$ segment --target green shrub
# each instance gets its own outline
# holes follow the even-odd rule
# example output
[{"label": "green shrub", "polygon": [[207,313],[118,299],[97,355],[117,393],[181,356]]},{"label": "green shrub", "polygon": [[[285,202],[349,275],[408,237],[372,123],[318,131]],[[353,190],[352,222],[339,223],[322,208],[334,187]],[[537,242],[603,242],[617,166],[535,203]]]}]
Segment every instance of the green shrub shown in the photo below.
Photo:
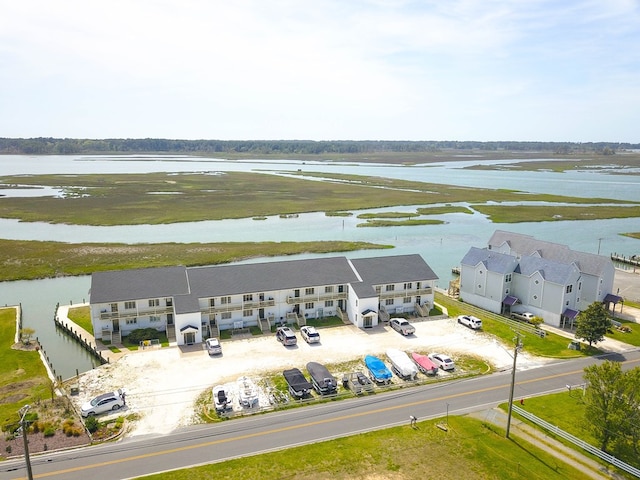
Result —
[{"label": "green shrub", "polygon": [[93,433],[97,431],[99,427],[99,423],[97,419],[95,417],[91,416],[86,419],[85,424],[85,425],[87,429],[90,433]]},{"label": "green shrub", "polygon": [[45,428],[44,432],[43,432],[45,437],[51,437],[55,435],[55,428],[52,426],[50,425]]},{"label": "green shrub", "polygon": [[134,330],[128,334],[127,338],[129,343],[133,344],[137,344],[141,341],[146,340],[156,339],[160,339],[161,334],[162,333],[153,328],[147,328],[143,329],[138,329]]}]

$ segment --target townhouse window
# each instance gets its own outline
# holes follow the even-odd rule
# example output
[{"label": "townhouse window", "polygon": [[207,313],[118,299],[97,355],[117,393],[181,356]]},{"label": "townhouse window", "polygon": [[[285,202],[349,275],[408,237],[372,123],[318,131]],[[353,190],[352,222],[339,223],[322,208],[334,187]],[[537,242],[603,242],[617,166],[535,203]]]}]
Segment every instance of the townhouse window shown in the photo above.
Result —
[{"label": "townhouse window", "polygon": [[161,320],[160,316],[157,316],[153,315],[149,317],[149,320],[151,323],[160,322]]},{"label": "townhouse window", "polygon": [[381,293],[381,286],[376,286],[375,289],[376,293],[379,294]]},{"label": "townhouse window", "polygon": [[388,305],[392,305],[394,304],[394,300],[392,299],[386,299],[385,301],[385,305],[390,306]]},{"label": "townhouse window", "polygon": [[305,308],[306,310],[310,310],[314,309],[314,302],[308,302],[306,303],[305,304]]},{"label": "townhouse window", "polygon": [[505,277],[505,282],[511,282],[512,278],[512,274],[507,274]]},{"label": "townhouse window", "polygon": [[404,284],[404,288],[405,290],[412,289],[412,282],[409,282]]},{"label": "townhouse window", "polygon": [[137,324],[137,318],[133,317],[135,318],[126,319],[126,324],[129,325]]},{"label": "townhouse window", "polygon": [[416,289],[420,290],[421,288],[421,282],[416,282]]},{"label": "townhouse window", "polygon": [[136,308],[136,304],[135,301],[126,301],[124,304],[124,308],[127,309],[134,309]]},{"label": "townhouse window", "polygon": [[567,285],[566,289],[566,293],[568,294],[573,292],[572,291],[573,285]]},{"label": "townhouse window", "polygon": [[221,315],[221,319],[223,320],[227,320],[232,318],[232,316],[231,312],[222,312]]},{"label": "townhouse window", "polygon": [[310,295],[314,294],[314,290],[316,290],[312,287],[310,287],[305,289],[305,295]]},{"label": "townhouse window", "polygon": [[393,284],[389,285],[386,285],[385,289],[387,292],[394,291],[395,289],[395,285]]},{"label": "townhouse window", "polygon": [[209,305],[210,307],[214,307],[215,305],[215,300],[216,299],[213,298],[209,299]]},{"label": "townhouse window", "polygon": [[412,297],[406,297],[403,299],[403,303],[408,304],[410,304],[412,301]]},{"label": "townhouse window", "polygon": [[539,280],[535,280],[534,284],[535,283],[537,285],[540,283]]},{"label": "townhouse window", "polygon": [[581,290],[581,286],[582,282],[579,282],[578,286],[578,290]]},{"label": "townhouse window", "polygon": [[247,309],[243,310],[243,316],[245,317],[249,317],[253,316],[253,310],[251,309]]},{"label": "townhouse window", "polygon": [[332,286],[325,286],[325,293],[333,293],[334,289],[334,287]]},{"label": "townhouse window", "polygon": [[246,294],[244,295],[243,296],[243,300],[244,302],[248,302],[253,301],[253,294]]},{"label": "townhouse window", "polygon": [[110,303],[111,312],[118,312],[118,304],[116,303],[112,303],[111,305]]},{"label": "townhouse window", "polygon": [[338,287],[338,291],[339,293],[343,293],[344,291],[344,287],[345,289],[344,285],[339,285]]},{"label": "townhouse window", "polygon": [[160,303],[159,299],[151,299],[149,300],[148,301],[148,306],[151,307],[158,307]]},{"label": "townhouse window", "polygon": [[533,295],[533,299],[536,300],[538,299],[538,296],[537,295]]},{"label": "townhouse window", "polygon": [[324,306],[328,308],[334,306],[334,301],[332,300],[328,300],[324,302]]},{"label": "townhouse window", "polygon": [[166,306],[173,306],[173,299],[171,298],[166,298],[165,301]]},{"label": "townhouse window", "polygon": [[224,297],[220,297],[220,300],[222,305],[229,304],[231,303],[231,297],[229,296],[222,296]]}]

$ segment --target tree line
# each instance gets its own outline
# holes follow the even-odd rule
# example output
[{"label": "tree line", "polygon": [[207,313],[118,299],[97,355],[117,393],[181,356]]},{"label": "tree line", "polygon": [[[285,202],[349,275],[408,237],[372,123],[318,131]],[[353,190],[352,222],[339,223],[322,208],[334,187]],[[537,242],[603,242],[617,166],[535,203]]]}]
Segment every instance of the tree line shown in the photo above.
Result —
[{"label": "tree line", "polygon": [[40,138],[0,138],[0,154],[59,154],[154,153],[214,154],[257,154],[261,155],[284,154],[312,155],[331,154],[382,153],[386,152],[407,153],[434,152],[446,150],[469,150],[529,152],[543,152],[560,154],[585,153],[613,154],[617,151],[635,149],[640,149],[640,144],[601,142],[575,143],[571,142],[497,141],[486,142],[472,141],[361,141],[259,140],[234,141],[230,140],[191,140],[146,138],[142,139],[83,139],[38,137]]}]

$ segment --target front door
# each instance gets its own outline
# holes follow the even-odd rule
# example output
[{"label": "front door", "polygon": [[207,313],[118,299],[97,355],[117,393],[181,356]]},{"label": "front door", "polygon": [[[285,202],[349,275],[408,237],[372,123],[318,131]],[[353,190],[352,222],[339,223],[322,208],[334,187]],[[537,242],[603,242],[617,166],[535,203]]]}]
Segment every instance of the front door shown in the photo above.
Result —
[{"label": "front door", "polygon": [[112,323],[113,332],[119,332],[119,319],[114,319],[113,318]]},{"label": "front door", "polygon": [[193,345],[195,342],[195,332],[187,332],[185,333],[184,334],[184,343],[187,345]]},{"label": "front door", "polygon": [[363,327],[366,328],[372,328],[373,324],[372,323],[372,316],[364,316],[363,319]]}]

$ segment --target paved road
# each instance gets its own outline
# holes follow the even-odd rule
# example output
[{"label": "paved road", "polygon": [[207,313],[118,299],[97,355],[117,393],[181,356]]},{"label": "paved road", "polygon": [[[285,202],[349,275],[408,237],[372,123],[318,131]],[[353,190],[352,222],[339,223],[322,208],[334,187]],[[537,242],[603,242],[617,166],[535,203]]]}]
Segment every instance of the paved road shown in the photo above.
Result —
[{"label": "paved road", "polygon": [[[125,440],[117,443],[32,457],[33,478],[110,480],[121,479],[275,450],[407,423],[411,414],[423,419],[466,413],[487,408],[508,400],[511,375],[509,371],[481,377],[410,388],[376,395],[256,416],[210,425],[203,425],[182,429],[167,435]],[[542,367],[518,371],[515,392],[516,399],[562,390],[568,385],[581,385],[583,367],[607,359],[624,362],[625,369],[640,366],[640,350],[554,363]],[[0,465],[0,480],[25,478],[26,474],[24,460],[9,460]]]}]

